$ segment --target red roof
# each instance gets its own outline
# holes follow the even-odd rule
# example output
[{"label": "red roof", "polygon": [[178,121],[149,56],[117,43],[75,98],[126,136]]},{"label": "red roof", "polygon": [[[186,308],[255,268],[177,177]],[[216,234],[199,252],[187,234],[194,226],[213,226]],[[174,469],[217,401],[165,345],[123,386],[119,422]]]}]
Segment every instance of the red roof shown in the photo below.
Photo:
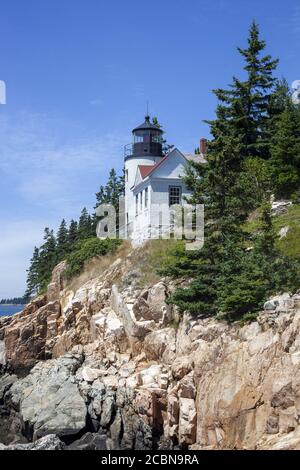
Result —
[{"label": "red roof", "polygon": [[139,170],[143,180],[144,179],[149,175],[150,171],[151,172],[155,165],[139,165]]},{"label": "red roof", "polygon": [[142,178],[143,179],[144,179],[148,176],[158,167],[162,164],[162,162],[168,157],[163,157],[154,165],[139,165],[138,167],[140,171]]}]

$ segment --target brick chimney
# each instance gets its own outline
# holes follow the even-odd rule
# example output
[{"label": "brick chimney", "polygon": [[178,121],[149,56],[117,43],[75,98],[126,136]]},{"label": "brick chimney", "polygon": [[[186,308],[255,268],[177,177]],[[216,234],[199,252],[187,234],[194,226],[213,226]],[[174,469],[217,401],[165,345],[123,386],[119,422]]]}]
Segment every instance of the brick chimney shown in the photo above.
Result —
[{"label": "brick chimney", "polygon": [[200,141],[200,153],[204,155],[208,154],[207,153],[207,139],[203,138],[201,138]]}]

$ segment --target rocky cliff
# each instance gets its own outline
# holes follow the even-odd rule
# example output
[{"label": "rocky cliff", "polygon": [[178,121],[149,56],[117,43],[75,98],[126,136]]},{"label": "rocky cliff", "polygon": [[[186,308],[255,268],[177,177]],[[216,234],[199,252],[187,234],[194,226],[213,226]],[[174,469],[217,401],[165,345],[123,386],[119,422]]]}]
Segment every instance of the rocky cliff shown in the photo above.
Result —
[{"label": "rocky cliff", "polygon": [[300,295],[283,295],[268,302],[256,322],[242,326],[230,325],[211,319],[194,319],[185,314],[181,319],[175,309],[167,305],[166,301],[174,286],[165,279],[144,289],[138,287],[138,273],[133,252],[115,262],[100,275],[72,289],[64,284],[64,262],[56,267],[46,295],[31,302],[21,314],[0,320],[0,362],[1,366],[0,391],[1,449],[35,448],[114,449],[186,448],[195,449],[300,449]]}]

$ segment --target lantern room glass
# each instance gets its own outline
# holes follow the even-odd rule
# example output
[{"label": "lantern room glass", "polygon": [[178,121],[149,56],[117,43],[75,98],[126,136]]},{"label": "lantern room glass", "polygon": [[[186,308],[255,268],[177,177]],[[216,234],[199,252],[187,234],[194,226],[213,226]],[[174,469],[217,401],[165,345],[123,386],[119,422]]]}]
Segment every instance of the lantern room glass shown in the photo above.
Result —
[{"label": "lantern room glass", "polygon": [[139,130],[141,131],[136,131],[134,134],[134,143],[162,143],[162,138],[161,133],[160,131],[150,130]]}]

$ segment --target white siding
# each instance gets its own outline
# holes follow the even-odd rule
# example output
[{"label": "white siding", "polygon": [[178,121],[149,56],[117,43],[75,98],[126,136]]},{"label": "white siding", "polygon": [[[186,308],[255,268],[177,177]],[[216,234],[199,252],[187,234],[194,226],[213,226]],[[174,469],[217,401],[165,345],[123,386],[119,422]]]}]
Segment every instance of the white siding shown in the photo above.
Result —
[{"label": "white siding", "polygon": [[[186,158],[175,148],[169,155],[148,178],[143,181],[136,181],[136,185],[134,189],[128,188],[128,192],[127,203],[129,207],[132,203],[133,211],[131,208],[131,220],[133,220],[133,228],[132,239],[134,244],[139,244],[148,239],[153,233],[157,236],[164,227],[169,227],[170,222],[168,215],[158,215],[161,211],[160,207],[169,207],[169,190],[170,186],[179,186],[181,189],[181,204],[186,203],[186,197],[190,195],[182,179],[185,172]],[[150,164],[149,160],[146,162],[141,159],[136,159],[130,165],[130,172],[132,176],[138,165],[143,164]],[[148,187],[148,208],[145,208],[145,188]],[[138,215],[135,214],[136,204],[136,196],[138,193]],[[140,193],[143,192],[143,207],[140,206]]]}]

